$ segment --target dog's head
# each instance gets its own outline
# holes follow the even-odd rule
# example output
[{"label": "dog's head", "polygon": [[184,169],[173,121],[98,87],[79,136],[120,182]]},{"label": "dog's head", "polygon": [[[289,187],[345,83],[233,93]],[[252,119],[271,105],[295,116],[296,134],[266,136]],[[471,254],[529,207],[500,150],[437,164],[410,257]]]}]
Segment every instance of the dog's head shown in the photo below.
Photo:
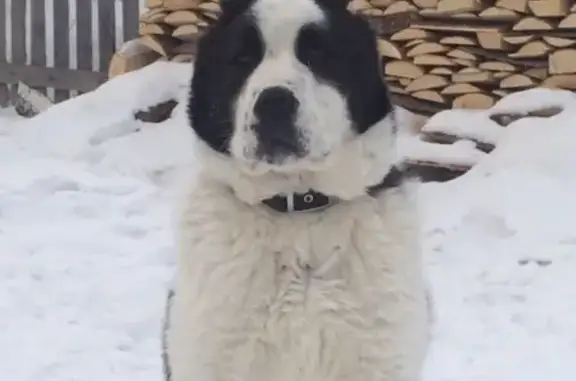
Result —
[{"label": "dog's head", "polygon": [[[392,108],[382,74],[375,36],[366,21],[346,10],[348,0],[221,0],[222,16],[199,42],[192,85],[189,112],[191,123],[199,139],[231,169],[237,170],[245,176],[294,176],[303,182],[307,172],[319,172],[347,164],[357,173],[375,172],[366,165],[380,167],[378,176],[388,170],[394,132]],[[359,181],[368,183],[375,181],[369,176]],[[354,182],[354,177],[345,173],[340,175]]]}]

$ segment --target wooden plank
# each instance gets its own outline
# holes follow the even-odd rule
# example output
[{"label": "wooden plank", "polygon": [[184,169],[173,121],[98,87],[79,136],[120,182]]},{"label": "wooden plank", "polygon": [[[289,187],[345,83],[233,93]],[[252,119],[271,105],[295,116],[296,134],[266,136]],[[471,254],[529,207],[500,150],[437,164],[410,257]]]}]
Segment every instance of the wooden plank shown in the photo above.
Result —
[{"label": "wooden plank", "polygon": [[[55,0],[53,3],[53,8],[54,20],[53,24],[54,38],[54,68],[65,69],[70,68],[70,45],[69,41],[70,37],[69,20],[69,4],[68,0]],[[67,99],[71,96],[69,90],[56,90],[54,96],[54,101],[59,102]],[[23,82],[27,83],[24,79]],[[29,82],[28,85],[32,86]],[[57,88],[62,89],[62,87]]]},{"label": "wooden plank", "polygon": [[77,68],[81,70],[93,71],[93,53],[92,22],[92,1],[84,0],[77,0],[76,7],[76,21],[77,25],[76,44]]},{"label": "wooden plank", "polygon": [[98,20],[99,58],[99,71],[103,73],[107,72],[110,61],[116,49],[115,32],[115,0],[98,0]]},{"label": "wooden plank", "polygon": [[[7,9],[6,4],[6,0],[0,0],[0,64],[6,60],[6,53],[7,31],[7,22],[6,13]],[[0,107],[4,107],[8,105],[9,101],[8,87],[0,82]]]},{"label": "wooden plank", "polygon": [[[26,27],[26,13],[27,5],[26,1],[11,1],[11,10],[10,14],[11,22],[12,45],[11,50],[11,62],[20,65],[26,65],[26,61],[27,57],[26,52],[26,36],[27,32]],[[16,92],[17,90],[16,86],[10,86],[10,92]]]},{"label": "wooden plank", "polygon": [[[31,36],[34,38],[31,38],[31,64],[38,66],[46,66],[47,61],[46,50],[46,13],[45,0],[33,0],[31,3]],[[33,89],[45,94],[46,94],[46,89],[40,88]]]},{"label": "wooden plank", "polygon": [[58,68],[52,68],[30,65],[23,65],[0,62],[0,83],[17,84],[20,80],[31,87],[42,87],[53,88],[63,90],[77,90],[85,92],[90,91],[96,88],[107,80],[107,74],[89,71]]},{"label": "wooden plank", "polygon": [[122,3],[123,7],[122,9],[123,15],[123,41],[125,42],[138,37],[139,23],[139,0],[124,0]]}]

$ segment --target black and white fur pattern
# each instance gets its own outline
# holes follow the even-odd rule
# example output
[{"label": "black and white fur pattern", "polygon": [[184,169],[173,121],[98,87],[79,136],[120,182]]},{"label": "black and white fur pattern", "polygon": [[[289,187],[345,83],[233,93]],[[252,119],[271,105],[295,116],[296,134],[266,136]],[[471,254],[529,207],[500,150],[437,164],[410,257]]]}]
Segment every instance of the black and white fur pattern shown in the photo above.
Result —
[{"label": "black and white fur pattern", "polygon": [[[365,190],[382,181],[395,163],[396,120],[381,73],[375,38],[367,23],[346,11],[347,0],[222,0],[223,13],[219,21],[200,41],[192,84],[189,114],[202,167],[187,194],[180,221],[179,269],[166,340],[167,361],[173,381],[418,381],[427,348],[428,315],[420,255],[418,215],[411,181],[371,196]],[[261,201],[274,195],[301,192],[311,189],[338,198],[341,202],[320,212],[283,214],[267,209]]]}]

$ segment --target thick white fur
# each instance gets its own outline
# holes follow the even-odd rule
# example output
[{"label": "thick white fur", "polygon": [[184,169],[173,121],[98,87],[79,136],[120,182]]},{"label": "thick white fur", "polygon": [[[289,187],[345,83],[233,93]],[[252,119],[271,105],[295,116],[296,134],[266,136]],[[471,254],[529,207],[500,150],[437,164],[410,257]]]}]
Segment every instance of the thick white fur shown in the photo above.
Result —
[{"label": "thick white fur", "polygon": [[[235,158],[243,160],[256,167],[260,165],[255,156],[257,143],[252,127],[256,122],[253,110],[260,93],[267,88],[279,86],[291,91],[300,104],[296,121],[296,125],[303,139],[304,149],[310,159],[320,159],[329,154],[344,141],[351,137],[352,127],[348,116],[345,98],[332,86],[319,82],[306,66],[297,60],[294,53],[295,40],[301,27],[309,23],[316,23],[320,25],[325,22],[324,14],[312,0],[258,0],[252,10],[266,47],[264,59],[247,80],[245,87],[238,97],[235,115],[235,132],[230,142],[231,152]],[[283,165],[291,161],[287,158]]]},{"label": "thick white fur", "polygon": [[[371,184],[376,172],[383,176],[391,163],[389,153],[375,156],[368,153],[375,139],[391,129],[388,119],[370,129],[368,133],[338,150],[341,156],[334,163],[352,159],[352,164],[306,172],[296,175],[267,173],[260,175],[248,175],[233,161],[222,158],[208,149],[200,150],[201,159],[206,166],[187,195],[180,226],[180,253],[178,278],[168,338],[168,350],[173,381],[418,381],[427,346],[428,334],[428,318],[420,256],[418,214],[411,184],[383,192],[375,198],[365,195],[358,184]],[[350,198],[320,213],[280,214],[249,201],[278,190],[303,189],[305,178],[315,182],[329,194],[340,193]],[[377,139],[381,146],[380,152],[386,152],[386,140]]]},{"label": "thick white fur", "polygon": [[[380,182],[395,162],[394,115],[390,115],[361,136],[353,138],[343,103],[334,100],[335,110],[312,102],[316,116],[302,125],[312,132],[315,124],[320,124],[316,143],[310,146],[312,156],[280,167],[252,163],[241,155],[232,158],[220,155],[198,140],[196,148],[202,167],[185,198],[179,229],[180,240],[178,276],[167,338],[167,349],[173,381],[419,381],[428,341],[428,313],[421,265],[418,216],[413,184],[387,190],[374,197],[366,195],[366,187]],[[260,203],[262,199],[284,192],[305,191],[310,188],[338,197],[342,201],[319,213],[282,214],[269,210]],[[279,76],[261,76],[262,82],[254,77],[253,88],[261,88],[270,82]],[[241,153],[248,146],[240,128],[234,137]],[[321,92],[320,84],[310,82],[302,94]],[[285,0],[260,0],[259,4],[272,6]],[[309,0],[289,0],[304,7]],[[333,127],[321,124],[336,118]],[[265,71],[276,72],[272,64]],[[249,110],[249,106],[241,105],[240,110]]]}]

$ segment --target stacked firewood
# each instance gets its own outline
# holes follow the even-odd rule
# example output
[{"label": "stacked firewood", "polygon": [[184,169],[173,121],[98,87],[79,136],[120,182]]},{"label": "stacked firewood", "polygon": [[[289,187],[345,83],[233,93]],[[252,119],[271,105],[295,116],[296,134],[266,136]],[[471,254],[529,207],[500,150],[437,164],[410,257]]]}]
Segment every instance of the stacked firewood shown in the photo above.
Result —
[{"label": "stacked firewood", "polygon": [[193,59],[195,51],[196,41],[202,31],[218,18],[220,11],[219,0],[147,0],[147,11],[140,16],[140,38],[126,43],[124,47],[117,52],[111,63],[109,73],[111,77],[140,68],[160,59],[178,62],[188,62]]},{"label": "stacked firewood", "polygon": [[[419,114],[430,115],[440,110],[452,108],[490,108],[497,100],[510,93],[538,86],[576,90],[576,0],[353,0],[348,4],[351,10],[365,16],[377,31],[384,72],[396,102],[402,106]],[[147,0],[148,11],[141,16],[140,39],[130,42],[116,54],[110,69],[111,76],[136,69],[159,59],[185,62],[193,59],[197,38],[220,14],[219,0]]]},{"label": "stacked firewood", "polygon": [[182,62],[190,61],[195,51],[195,43],[202,30],[209,26],[220,15],[220,6],[218,0],[148,0],[148,11],[141,16],[140,34],[144,43],[163,57],[167,59]]},{"label": "stacked firewood", "polygon": [[[385,73],[393,92],[402,104],[414,111],[430,114],[443,109],[454,108],[489,108],[499,99],[510,93],[538,86],[576,90],[576,5],[573,0],[417,0],[401,1],[387,1],[388,5],[380,9],[382,13],[379,21],[384,29],[391,24],[398,24],[401,28],[384,30],[380,33],[379,47],[384,60]],[[368,0],[356,0],[352,3],[362,4],[372,14]]]}]

